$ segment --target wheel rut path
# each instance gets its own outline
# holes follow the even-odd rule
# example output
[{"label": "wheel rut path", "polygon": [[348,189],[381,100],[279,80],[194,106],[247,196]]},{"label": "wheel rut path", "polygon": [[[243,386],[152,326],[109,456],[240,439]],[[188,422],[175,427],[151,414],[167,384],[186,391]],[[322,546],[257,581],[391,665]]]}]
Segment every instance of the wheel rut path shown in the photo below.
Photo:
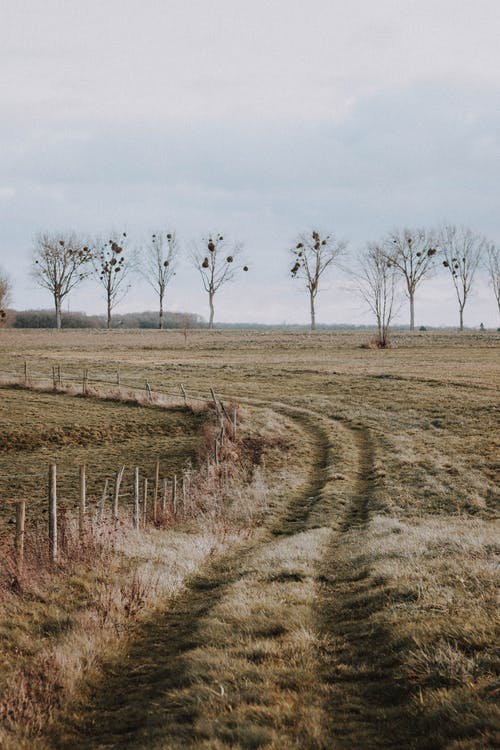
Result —
[{"label": "wheel rut path", "polygon": [[[372,639],[366,623],[379,604],[369,582],[369,573],[359,559],[354,575],[352,565],[338,565],[339,544],[354,529],[361,529],[368,523],[373,486],[373,446],[367,429],[329,420],[330,429],[340,429],[356,456],[356,470],[337,530],[332,530],[333,515],[340,513],[335,503],[324,506],[331,458],[328,430],[313,411],[275,407],[295,419],[312,446],[307,485],[286,504],[284,511],[257,536],[209,563],[168,607],[159,609],[138,625],[120,662],[105,662],[101,679],[58,725],[54,747],[64,750],[77,747],[83,750],[250,747],[292,748],[383,747],[384,738],[375,726],[372,689],[381,672],[358,679],[353,672],[350,679],[354,688],[347,691],[338,667],[338,645],[341,640],[363,673],[368,660],[380,657],[378,653],[367,654]],[[321,635],[321,648],[301,644],[290,653],[289,622],[300,612]],[[367,594],[364,605],[353,619],[348,605],[353,585]],[[231,616],[246,601],[244,618]],[[206,712],[207,695],[216,705],[211,714]],[[384,642],[384,633],[376,634],[376,652]],[[268,559],[274,570],[263,573],[262,562]],[[218,672],[220,663],[225,663],[231,677]],[[255,691],[238,685],[254,681]],[[287,704],[288,714],[280,717],[281,704]],[[271,675],[266,677],[265,660],[269,659]],[[290,549],[295,546],[299,551],[293,561]],[[360,641],[365,644],[356,651],[353,643]],[[231,699],[224,685],[232,684]],[[319,524],[318,512],[327,509]],[[292,671],[289,653],[296,662]],[[355,744],[357,737],[367,744]],[[276,596],[282,604],[276,609]]]}]

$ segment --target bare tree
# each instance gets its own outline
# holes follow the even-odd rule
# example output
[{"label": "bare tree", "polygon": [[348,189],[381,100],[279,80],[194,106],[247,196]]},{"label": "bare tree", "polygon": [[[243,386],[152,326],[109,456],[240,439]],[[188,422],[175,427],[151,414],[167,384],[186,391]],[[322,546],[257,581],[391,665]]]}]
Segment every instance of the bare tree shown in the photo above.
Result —
[{"label": "bare tree", "polygon": [[[235,273],[238,268],[235,264],[235,260],[241,253],[241,245],[234,243],[230,245],[220,233],[214,233],[207,238],[203,238],[200,246],[194,244],[191,253],[191,260],[200,273],[205,291],[209,294],[209,328],[214,328],[214,298],[217,291],[225,284],[233,280]],[[248,271],[248,266],[245,265],[241,267],[244,272]]]},{"label": "bare tree", "polygon": [[459,306],[459,330],[463,331],[463,312],[471,289],[475,274],[479,265],[486,246],[485,238],[475,233],[470,228],[447,225],[440,231],[440,245],[444,256],[443,265],[451,275]]},{"label": "bare tree", "polygon": [[178,254],[178,244],[174,233],[164,233],[159,232],[152,234],[150,241],[143,247],[139,263],[140,272],[154,290],[159,299],[159,329],[163,329],[164,300],[167,287],[175,273],[175,267]]},{"label": "bare tree", "polygon": [[435,256],[437,252],[433,233],[425,229],[421,228],[413,230],[407,229],[391,232],[384,242],[384,249],[387,260],[394,266],[405,282],[405,291],[409,300],[410,310],[410,330],[414,331],[414,303],[416,290],[422,280],[432,272],[435,267]]},{"label": "bare tree", "polygon": [[498,307],[500,313],[500,246],[496,245],[492,243],[488,243],[486,247],[486,253],[485,262],[490,281],[494,292]]},{"label": "bare tree", "polygon": [[116,305],[123,300],[129,288],[126,282],[130,269],[130,265],[124,254],[124,244],[126,240],[126,232],[120,234],[115,234],[104,244],[98,242],[93,258],[95,276],[105,291],[107,308],[107,329],[111,328],[112,311]]},{"label": "bare tree", "polygon": [[89,275],[89,266],[92,256],[91,250],[75,233],[71,232],[56,234],[46,232],[36,235],[32,273],[37,283],[51,293],[54,301],[56,321],[56,328],[60,330],[62,323],[62,303],[66,296],[84,279]]},{"label": "bare tree", "polygon": [[7,306],[9,305],[10,301],[11,284],[7,274],[0,269],[0,327],[6,324],[7,320]]},{"label": "bare tree", "polygon": [[316,325],[315,318],[315,302],[319,289],[319,281],[328,268],[343,254],[347,243],[336,240],[333,235],[329,234],[322,236],[318,231],[314,230],[309,233],[302,233],[297,236],[294,247],[289,249],[294,259],[294,265],[291,269],[292,278],[302,278],[309,293],[311,322],[311,330],[315,330]]},{"label": "bare tree", "polygon": [[378,330],[377,347],[386,349],[389,345],[389,336],[390,326],[397,309],[397,291],[399,276],[395,267],[387,258],[384,248],[377,244],[371,242],[358,259],[358,270],[355,275],[358,291],[376,318]]}]

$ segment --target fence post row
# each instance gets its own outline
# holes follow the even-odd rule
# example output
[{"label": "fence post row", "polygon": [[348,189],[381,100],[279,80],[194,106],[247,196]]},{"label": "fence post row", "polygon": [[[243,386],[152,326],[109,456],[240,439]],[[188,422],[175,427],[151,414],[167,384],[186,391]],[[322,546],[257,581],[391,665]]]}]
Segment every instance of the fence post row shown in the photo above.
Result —
[{"label": "fence post row", "polygon": [[[58,557],[57,480],[57,464],[49,465],[48,490],[49,515],[48,519],[49,555],[51,562],[56,562]],[[237,430],[237,408],[230,417],[221,399],[217,398],[214,389],[210,389],[220,430],[214,441],[214,463],[219,466],[220,450],[223,445],[225,430],[225,418],[232,427],[235,437]],[[134,529],[138,529],[142,518],[144,527],[147,523],[148,507],[148,480],[144,477],[143,502],[142,515],[140,507],[140,483],[139,468],[134,469],[134,499],[133,522]],[[25,500],[16,504],[16,522],[15,545],[16,558],[20,564],[24,557],[26,506]],[[79,468],[79,488],[78,527],[80,539],[84,538],[86,522],[86,467],[83,463]],[[113,519],[116,529],[119,518],[119,497],[125,466],[121,466],[115,474],[113,501]],[[155,465],[152,517],[155,524],[158,519],[160,483],[160,460]],[[97,510],[96,516],[98,523],[103,519],[108,491],[108,479],[105,479],[101,498]],[[179,499],[177,489],[177,475],[173,475],[171,482],[171,505],[173,514],[178,513]],[[184,471],[181,476],[181,495],[180,502],[184,510],[187,506],[188,492],[188,478]],[[61,365],[53,365],[52,370],[52,379],[54,391],[63,386]],[[168,480],[163,476],[162,481],[161,512],[166,513],[168,497]],[[82,389],[83,395],[88,393],[89,372],[86,367],[83,372]],[[24,360],[24,382],[27,386],[30,381],[27,361]],[[188,398],[184,385],[180,384],[184,405],[187,406]],[[146,380],[146,389],[149,400],[153,399],[151,384]],[[120,370],[116,371],[116,382],[119,388],[121,384]],[[207,477],[210,478],[210,461],[207,460]]]},{"label": "fence post row", "polygon": [[[57,464],[50,464],[48,475],[48,524],[49,558],[52,563],[57,562],[59,553],[59,539],[57,501]],[[189,471],[183,470],[180,478],[181,484],[179,493],[176,473],[171,480],[170,502],[174,517],[180,511],[184,512],[189,511],[191,479]],[[148,519],[148,478],[143,479],[143,506],[141,514],[140,491],[140,470],[135,466],[134,475],[133,529],[139,529],[142,523],[145,529]],[[87,512],[87,467],[83,463],[79,468],[78,535],[81,543],[85,541]],[[16,521],[14,546],[17,562],[22,563],[24,556],[25,536],[26,502],[22,501],[16,503]],[[116,532],[119,519],[119,497],[125,468],[123,464],[115,474],[112,510],[112,516]],[[157,524],[160,505],[160,461],[157,459],[155,466],[154,490],[152,512],[153,523]],[[103,520],[109,485],[108,479],[105,479],[102,494],[96,510],[96,519],[99,524]],[[168,478],[164,476],[161,480],[161,510],[164,515],[167,509],[169,484]],[[215,458],[218,463],[219,440],[215,439]],[[207,478],[210,479],[211,460],[207,460]],[[64,526],[60,530],[64,534]]]},{"label": "fence post row", "polygon": [[[215,405],[216,413],[219,419],[224,415],[231,425],[233,422],[233,418],[229,416],[222,400],[218,399],[213,388],[210,388],[210,392]],[[62,365],[52,365],[52,383],[54,390],[61,389],[64,387],[63,378]],[[76,381],[82,383],[82,389],[84,393],[88,393],[89,381],[89,372],[88,368],[84,368],[81,376],[66,376],[69,382]],[[30,373],[28,361],[24,359],[23,366],[23,380],[25,385],[32,385],[33,373]],[[145,389],[148,397],[151,402],[154,398],[153,390],[150,382],[146,379],[145,384]],[[188,406],[188,395],[184,384],[179,384],[185,406]],[[122,386],[120,369],[116,369],[116,384],[119,388]],[[190,397],[195,401],[206,401],[206,399],[199,396]],[[46,376],[35,372],[34,377],[39,376],[45,382]],[[96,383],[108,383],[108,381],[96,379]],[[140,386],[131,384],[130,388],[140,389]],[[167,393],[164,395],[175,395],[172,393]]]}]

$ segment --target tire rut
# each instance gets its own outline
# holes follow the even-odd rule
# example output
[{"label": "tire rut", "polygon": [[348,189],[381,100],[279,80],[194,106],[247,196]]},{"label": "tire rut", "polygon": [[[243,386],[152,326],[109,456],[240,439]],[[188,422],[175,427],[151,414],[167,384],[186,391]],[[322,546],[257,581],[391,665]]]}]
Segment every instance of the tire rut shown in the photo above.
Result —
[{"label": "tire rut", "polygon": [[[54,746],[61,750],[77,747],[83,750],[156,750],[208,747],[268,747],[287,749],[293,746],[322,750],[342,748],[398,748],[404,732],[398,729],[399,709],[406,690],[396,676],[397,668],[390,633],[377,618],[387,604],[387,583],[372,578],[369,559],[363,555],[363,535],[368,526],[375,494],[374,447],[368,428],[332,418],[327,421],[343,432],[343,450],[351,453],[346,502],[335,505],[336,486],[330,483],[331,447],[323,415],[282,404],[272,404],[272,408],[296,420],[307,433],[314,448],[307,487],[289,502],[279,520],[270,524],[261,537],[212,562],[203,572],[191,579],[188,586],[167,611],[158,611],[137,630],[121,663],[106,663],[101,683],[81,706],[73,711],[74,720],[66,720]],[[241,642],[255,643],[255,659],[260,649],[278,649],[293,617],[294,593],[299,591],[298,601],[309,610],[313,628],[318,631],[313,680],[303,673],[304,687],[285,663],[276,673],[277,682],[283,685],[287,702],[294,693],[300,701],[278,730],[269,728],[281,708],[279,694],[267,696],[266,687],[255,689],[269,705],[272,718],[249,719],[258,708],[258,700],[244,711],[224,695],[219,662],[232,658],[235,684],[258,678],[258,669],[251,678],[240,660]],[[246,592],[256,587],[263,599],[272,595],[278,585],[281,604],[276,619],[265,620],[265,628],[252,627],[218,611],[231,601],[231,594],[238,586]],[[287,551],[295,538],[321,532],[325,543],[309,583],[301,571],[286,568]],[[220,712],[207,720],[204,704],[220,683]],[[255,573],[258,558],[273,552],[273,574],[259,578]],[[386,733],[380,714],[394,718],[390,733]],[[304,728],[308,720],[316,726]]]},{"label": "tire rut", "polygon": [[[298,497],[293,499],[280,519],[269,527],[259,539],[240,545],[235,551],[216,560],[197,576],[192,577],[184,591],[167,611],[157,611],[137,629],[121,662],[105,662],[101,681],[89,693],[81,704],[72,707],[71,717],[65,716],[56,729],[54,748],[69,750],[77,747],[83,750],[100,750],[169,747],[188,747],[193,738],[193,725],[199,713],[199,705],[194,695],[188,694],[192,678],[186,665],[188,655],[205,644],[199,626],[221,601],[229,587],[244,577],[249,561],[275,539],[297,535],[306,529],[309,516],[319,498],[324,485],[328,456],[326,434],[308,417],[287,408],[287,415],[296,419],[307,433],[314,447],[314,458],[310,468],[308,484]],[[164,732],[168,726],[168,740]]]},{"label": "tire rut", "polygon": [[373,573],[374,553],[367,553],[370,512],[378,509],[374,460],[375,454],[373,442],[368,428],[341,421],[351,436],[358,455],[356,472],[353,479],[351,497],[343,516],[338,533],[333,535],[322,565],[317,612],[320,631],[323,636],[321,679],[326,686],[325,710],[327,733],[332,738],[332,748],[390,749],[425,747],[413,735],[414,728],[405,709],[408,700],[409,686],[403,678],[399,655],[407,644],[396,642],[384,614],[385,610],[396,603],[399,595],[404,601],[405,593],[392,591],[390,581]]},{"label": "tire rut", "polygon": [[354,481],[354,491],[341,523],[341,531],[345,533],[354,528],[362,528],[368,523],[370,509],[374,495],[374,448],[372,439],[368,428],[359,425],[355,426],[347,425],[344,421],[343,426],[349,430],[354,440],[358,456],[357,463],[358,467]]}]

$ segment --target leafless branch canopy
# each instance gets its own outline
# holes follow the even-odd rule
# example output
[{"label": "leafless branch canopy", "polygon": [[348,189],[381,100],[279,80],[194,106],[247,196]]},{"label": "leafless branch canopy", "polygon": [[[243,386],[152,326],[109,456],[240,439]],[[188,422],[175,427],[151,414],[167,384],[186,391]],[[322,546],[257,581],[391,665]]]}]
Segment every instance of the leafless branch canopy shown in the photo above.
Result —
[{"label": "leafless branch canopy", "polygon": [[414,330],[414,299],[416,290],[423,278],[431,274],[435,267],[436,256],[437,252],[435,238],[433,232],[423,228],[412,230],[406,228],[400,231],[390,232],[383,245],[386,258],[403,278],[405,283],[405,290],[410,302],[410,329]]},{"label": "leafless branch canopy", "polygon": [[408,294],[414,293],[421,280],[435,268],[435,257],[437,252],[433,232],[421,228],[414,230],[405,229],[400,232],[393,232],[389,235],[384,244],[385,256],[404,278]]},{"label": "leafless branch canopy", "polygon": [[[229,244],[221,233],[213,233],[207,238],[203,238],[200,245],[193,245],[191,252],[192,263],[199,272],[202,279],[203,286],[209,297],[210,314],[209,327],[213,327],[213,318],[214,314],[213,301],[216,292],[225,284],[232,281],[238,268],[236,262],[242,251],[242,246],[238,243]],[[243,271],[247,272],[249,267],[245,265],[241,267]]]},{"label": "leafless branch canopy", "polygon": [[104,242],[98,240],[95,244],[95,249],[93,255],[94,275],[105,291],[107,306],[107,328],[111,327],[111,312],[124,298],[129,288],[126,282],[130,267],[125,255],[124,247],[127,235],[124,231],[122,234],[113,234],[110,239]]},{"label": "leafless branch canopy", "polygon": [[63,299],[68,295],[70,291],[89,275],[89,266],[92,256],[90,248],[73,232],[57,234],[45,232],[36,235],[32,274],[39,285],[51,292],[55,303],[57,328],[61,328],[61,307]]},{"label": "leafless branch canopy", "polygon": [[347,243],[338,240],[331,234],[321,235],[319,231],[314,231],[301,233],[296,237],[295,246],[290,249],[294,262],[291,272],[292,278],[303,278],[310,297],[311,329],[315,329],[315,299],[319,290],[320,279],[331,265],[344,253]]},{"label": "leafless branch canopy", "polygon": [[163,233],[160,231],[152,234],[150,239],[144,246],[142,250],[139,267],[139,271],[153,289],[158,296],[163,297],[165,290],[175,273],[176,263],[178,255],[178,244],[175,233]]},{"label": "leafless branch canopy", "polygon": [[152,234],[150,239],[144,246],[140,255],[138,267],[140,272],[159,297],[159,329],[163,328],[164,299],[167,287],[175,273],[176,262],[178,255],[178,244],[174,232],[163,233],[159,231]]},{"label": "leafless branch canopy", "polygon": [[384,248],[374,243],[370,243],[358,259],[359,270],[356,275],[356,280],[358,291],[376,318],[378,329],[378,346],[385,349],[389,344],[389,334],[391,322],[397,310],[397,293],[399,276],[395,267],[387,258]]},{"label": "leafless branch canopy", "polygon": [[474,277],[487,245],[485,238],[466,227],[459,227],[448,225],[443,227],[440,233],[440,244],[444,258],[443,265],[450,273],[458,300],[460,317],[460,330],[463,330],[463,311],[471,289]]},{"label": "leafless branch canopy", "polygon": [[295,246],[290,251],[294,257],[295,263],[291,270],[292,277],[303,278],[310,293],[315,296],[319,290],[319,280],[327,269],[331,265],[344,253],[347,242],[336,240],[332,234],[321,235],[318,231],[314,230],[309,233],[302,233],[297,236]]}]

